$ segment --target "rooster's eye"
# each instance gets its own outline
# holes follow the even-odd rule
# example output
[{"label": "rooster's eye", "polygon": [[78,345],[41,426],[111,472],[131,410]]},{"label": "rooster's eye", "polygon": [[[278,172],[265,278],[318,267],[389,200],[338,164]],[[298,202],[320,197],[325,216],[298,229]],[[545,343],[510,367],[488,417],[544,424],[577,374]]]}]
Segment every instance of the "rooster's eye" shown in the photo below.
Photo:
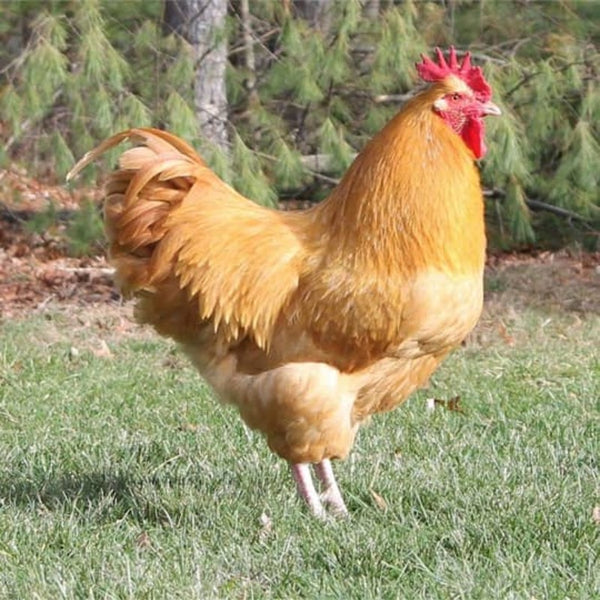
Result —
[{"label": "rooster's eye", "polygon": [[457,101],[460,99],[460,94],[458,93],[453,93],[452,96],[452,100]]}]

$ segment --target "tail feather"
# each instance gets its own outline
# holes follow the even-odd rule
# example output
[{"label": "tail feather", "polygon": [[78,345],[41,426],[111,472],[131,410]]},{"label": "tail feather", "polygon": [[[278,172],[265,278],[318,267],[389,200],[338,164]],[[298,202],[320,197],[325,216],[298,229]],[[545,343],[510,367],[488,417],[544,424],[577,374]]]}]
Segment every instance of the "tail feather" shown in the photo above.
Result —
[{"label": "tail feather", "polygon": [[155,178],[159,181],[172,183],[170,179],[187,178],[191,178],[185,182],[185,188],[189,189],[193,182],[193,178],[198,169],[198,165],[189,163],[187,158],[171,154],[167,155],[164,154],[155,156],[148,164],[138,168],[137,172],[131,170],[132,176],[127,189],[127,200],[128,204],[133,204],[136,200],[141,191],[145,188],[148,183]]},{"label": "tail feather", "polygon": [[172,208],[182,202],[198,176],[198,172],[206,169],[205,163],[187,143],[172,134],[154,129],[140,128],[129,130],[116,134],[85,154],[67,175],[67,180],[71,180],[84,168],[108,150],[126,140],[138,145],[123,152],[119,158],[119,168],[112,172],[105,186],[104,216],[106,233],[110,244],[109,254],[116,267],[118,283],[126,295],[151,286],[152,272],[152,256],[155,246],[167,233],[165,223]]},{"label": "tail feather", "polygon": [[131,132],[130,139],[135,143],[139,142],[143,143],[157,154],[172,152],[174,147],[178,151],[198,164],[202,166],[206,166],[204,160],[200,157],[192,146],[180,138],[168,132],[152,128],[137,128],[129,130]]},{"label": "tail feather", "polygon": [[[164,231],[159,225],[164,221],[168,214],[168,206],[164,202],[147,200],[145,202],[136,205],[123,214],[118,226],[119,228],[116,240],[119,245],[131,251],[135,251],[144,246],[149,246],[159,241],[164,236]],[[123,222],[126,218],[127,222]]]},{"label": "tail feather", "polygon": [[71,170],[66,177],[67,181],[71,181],[79,172],[107,151],[128,139],[134,143],[142,143],[146,147],[155,155],[173,152],[174,148],[185,156],[191,159],[200,166],[206,166],[205,162],[199,157],[194,149],[183,140],[174,135],[164,131],[152,128],[136,128],[123,131],[109,138],[92,150],[87,152],[82,158]]},{"label": "tail feather", "polygon": [[140,168],[149,161],[150,161],[156,156],[156,152],[145,146],[136,146],[123,152],[119,158],[119,167],[124,170],[136,170]]}]

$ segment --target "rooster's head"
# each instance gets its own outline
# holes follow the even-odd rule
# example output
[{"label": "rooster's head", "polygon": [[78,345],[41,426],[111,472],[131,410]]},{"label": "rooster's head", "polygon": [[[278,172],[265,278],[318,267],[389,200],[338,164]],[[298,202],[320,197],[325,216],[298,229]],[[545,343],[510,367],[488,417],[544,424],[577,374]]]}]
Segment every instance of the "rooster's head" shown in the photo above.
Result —
[{"label": "rooster's head", "polygon": [[491,88],[486,80],[480,67],[472,67],[471,56],[467,51],[460,64],[457,58],[455,48],[451,46],[447,62],[440,48],[436,49],[438,63],[423,55],[422,62],[416,65],[420,77],[426,82],[440,82],[440,95],[433,101],[432,110],[442,118],[456,133],[460,135],[477,159],[483,157],[486,151],[484,139],[485,128],[483,118],[488,115],[501,115],[500,109],[491,100]]}]

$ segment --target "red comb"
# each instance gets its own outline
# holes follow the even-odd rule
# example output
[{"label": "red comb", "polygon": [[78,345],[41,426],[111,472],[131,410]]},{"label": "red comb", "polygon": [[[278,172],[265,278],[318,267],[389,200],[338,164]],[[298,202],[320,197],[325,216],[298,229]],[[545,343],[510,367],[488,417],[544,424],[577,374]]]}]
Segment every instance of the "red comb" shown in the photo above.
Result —
[{"label": "red comb", "polygon": [[491,88],[485,79],[482,71],[480,67],[473,67],[471,64],[471,56],[470,52],[466,52],[461,63],[458,61],[455,48],[451,45],[448,56],[447,62],[443,53],[439,48],[435,49],[437,56],[438,63],[437,64],[428,57],[422,54],[422,62],[415,65],[420,76],[424,81],[433,82],[441,80],[450,75],[454,75],[462,79],[473,91],[478,99],[483,102],[488,101],[491,97]]}]

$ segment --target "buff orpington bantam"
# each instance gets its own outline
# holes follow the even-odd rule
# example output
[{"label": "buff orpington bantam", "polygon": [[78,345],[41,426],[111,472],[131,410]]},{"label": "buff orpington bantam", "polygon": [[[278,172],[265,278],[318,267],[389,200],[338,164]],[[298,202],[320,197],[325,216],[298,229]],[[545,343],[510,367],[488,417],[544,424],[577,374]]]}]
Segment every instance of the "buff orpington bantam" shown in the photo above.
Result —
[{"label": "buff orpington bantam", "polygon": [[[121,154],[118,169],[109,176],[105,191],[105,224],[117,283],[125,296],[136,298],[136,320],[152,325],[159,334],[174,339],[223,401],[236,406],[247,425],[263,433],[271,450],[290,463],[299,493],[316,516],[348,514],[329,461],[347,457],[360,425],[373,414],[393,409],[426,382],[443,359],[466,337],[478,320],[482,307],[485,240],[482,190],[475,160],[485,156],[483,117],[500,114],[480,67],[472,67],[469,52],[459,59],[453,47],[446,58],[438,48],[436,62],[426,57],[415,68],[428,86],[407,102],[396,116],[367,144],[326,200],[305,211],[289,212],[266,209],[242,196],[216,176],[189,145],[173,135],[154,129],[131,129],[115,135],[84,156],[69,174],[69,178],[110,148],[127,139],[135,145]],[[320,483],[320,495],[312,482],[311,464]]]}]

